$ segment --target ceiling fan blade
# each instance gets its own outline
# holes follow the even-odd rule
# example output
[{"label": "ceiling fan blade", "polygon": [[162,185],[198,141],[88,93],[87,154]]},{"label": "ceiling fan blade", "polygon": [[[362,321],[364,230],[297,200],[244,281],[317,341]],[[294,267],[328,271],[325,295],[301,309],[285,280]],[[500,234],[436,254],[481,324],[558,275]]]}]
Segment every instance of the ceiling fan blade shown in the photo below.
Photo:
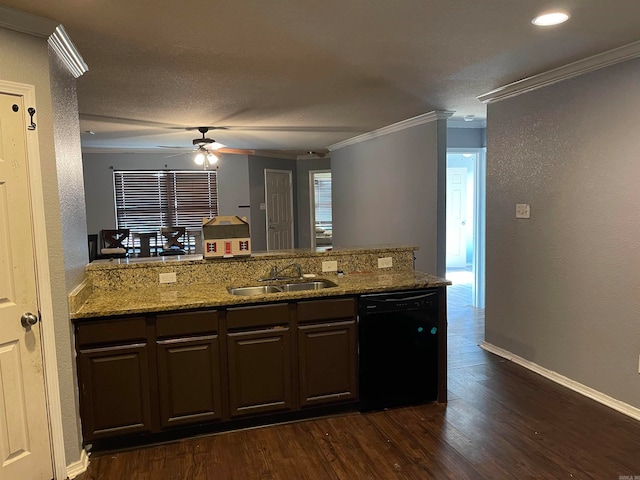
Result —
[{"label": "ceiling fan blade", "polygon": [[223,147],[216,150],[216,151],[223,154],[246,154],[248,155],[255,154],[255,150],[251,149],[239,149],[233,148]]}]

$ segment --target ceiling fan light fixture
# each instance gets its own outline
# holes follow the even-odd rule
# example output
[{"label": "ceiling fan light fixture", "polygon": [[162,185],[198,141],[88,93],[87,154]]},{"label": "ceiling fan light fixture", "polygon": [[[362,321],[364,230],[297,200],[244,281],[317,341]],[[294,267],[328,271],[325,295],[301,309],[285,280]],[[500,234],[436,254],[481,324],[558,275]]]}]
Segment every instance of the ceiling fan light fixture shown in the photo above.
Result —
[{"label": "ceiling fan light fixture", "polygon": [[213,164],[217,163],[218,159],[219,159],[217,155],[211,152],[210,152],[208,153],[207,153],[206,157],[209,165],[213,165]]},{"label": "ceiling fan light fixture", "polygon": [[562,12],[552,12],[540,15],[532,19],[531,23],[537,26],[549,26],[556,25],[562,23],[566,21],[570,18],[569,14]]},{"label": "ceiling fan light fixture", "polygon": [[194,157],[194,162],[198,165],[203,165],[205,161],[205,155],[203,152],[199,151],[198,151]]}]

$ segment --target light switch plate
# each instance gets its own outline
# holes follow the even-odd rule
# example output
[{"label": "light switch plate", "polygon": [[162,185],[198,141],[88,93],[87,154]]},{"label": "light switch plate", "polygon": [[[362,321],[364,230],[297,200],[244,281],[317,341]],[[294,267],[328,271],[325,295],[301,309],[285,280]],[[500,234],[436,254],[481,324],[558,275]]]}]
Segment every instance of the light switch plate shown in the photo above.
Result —
[{"label": "light switch plate", "polygon": [[525,219],[529,219],[530,217],[530,205],[528,204],[516,204],[516,218]]},{"label": "light switch plate", "polygon": [[392,268],[393,264],[393,260],[392,257],[385,257],[383,258],[378,258],[378,268]]},{"label": "light switch plate", "polygon": [[159,283],[162,284],[171,283],[175,283],[176,281],[176,274],[175,272],[172,272],[168,273],[160,273],[159,276]]},{"label": "light switch plate", "polygon": [[322,272],[336,272],[337,270],[337,261],[323,261],[322,264]]}]

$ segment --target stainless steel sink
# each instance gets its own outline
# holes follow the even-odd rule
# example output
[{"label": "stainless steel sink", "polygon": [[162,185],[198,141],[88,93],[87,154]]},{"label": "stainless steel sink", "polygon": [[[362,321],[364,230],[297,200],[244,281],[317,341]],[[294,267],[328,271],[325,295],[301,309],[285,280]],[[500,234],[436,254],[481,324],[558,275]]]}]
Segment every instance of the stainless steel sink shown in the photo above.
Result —
[{"label": "stainless steel sink", "polygon": [[243,295],[247,296],[254,295],[262,295],[271,293],[292,292],[312,290],[316,290],[326,288],[336,287],[336,284],[326,279],[319,279],[319,280],[299,282],[293,282],[280,285],[270,285],[252,286],[228,288],[228,292],[233,295]]},{"label": "stainless steel sink", "polygon": [[228,289],[229,293],[233,295],[261,295],[271,293],[275,293],[282,292],[282,289],[276,286],[268,285],[264,285],[262,286],[253,286],[230,288]]},{"label": "stainless steel sink", "polygon": [[282,290],[285,292],[303,291],[310,290],[315,290],[327,288],[336,287],[337,285],[331,281],[322,279],[322,280],[311,281],[295,283],[288,283],[281,286]]}]

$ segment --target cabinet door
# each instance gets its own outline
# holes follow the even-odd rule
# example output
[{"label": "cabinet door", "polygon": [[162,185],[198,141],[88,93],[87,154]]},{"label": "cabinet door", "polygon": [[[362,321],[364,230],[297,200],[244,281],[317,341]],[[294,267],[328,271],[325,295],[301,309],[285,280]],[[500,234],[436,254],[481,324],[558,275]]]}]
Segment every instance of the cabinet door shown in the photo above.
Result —
[{"label": "cabinet door", "polygon": [[356,323],[354,319],[346,321],[315,325],[302,325],[298,327],[299,364],[300,388],[300,403],[302,407],[357,399],[357,356]]},{"label": "cabinet door", "polygon": [[157,341],[158,379],[160,398],[160,422],[162,429],[170,426],[204,422],[221,419],[221,394],[219,344],[217,334],[193,338],[161,340]]},{"label": "cabinet door", "polygon": [[293,404],[290,339],[290,331],[288,327],[277,327],[273,328],[255,331],[228,333],[229,400],[231,417],[255,414],[266,412],[291,409]]},{"label": "cabinet door", "polygon": [[149,381],[149,370],[146,343],[121,346],[114,346],[80,350],[78,358],[79,366],[79,384],[81,400],[82,422],[85,443],[100,438],[151,431],[151,405]]}]

